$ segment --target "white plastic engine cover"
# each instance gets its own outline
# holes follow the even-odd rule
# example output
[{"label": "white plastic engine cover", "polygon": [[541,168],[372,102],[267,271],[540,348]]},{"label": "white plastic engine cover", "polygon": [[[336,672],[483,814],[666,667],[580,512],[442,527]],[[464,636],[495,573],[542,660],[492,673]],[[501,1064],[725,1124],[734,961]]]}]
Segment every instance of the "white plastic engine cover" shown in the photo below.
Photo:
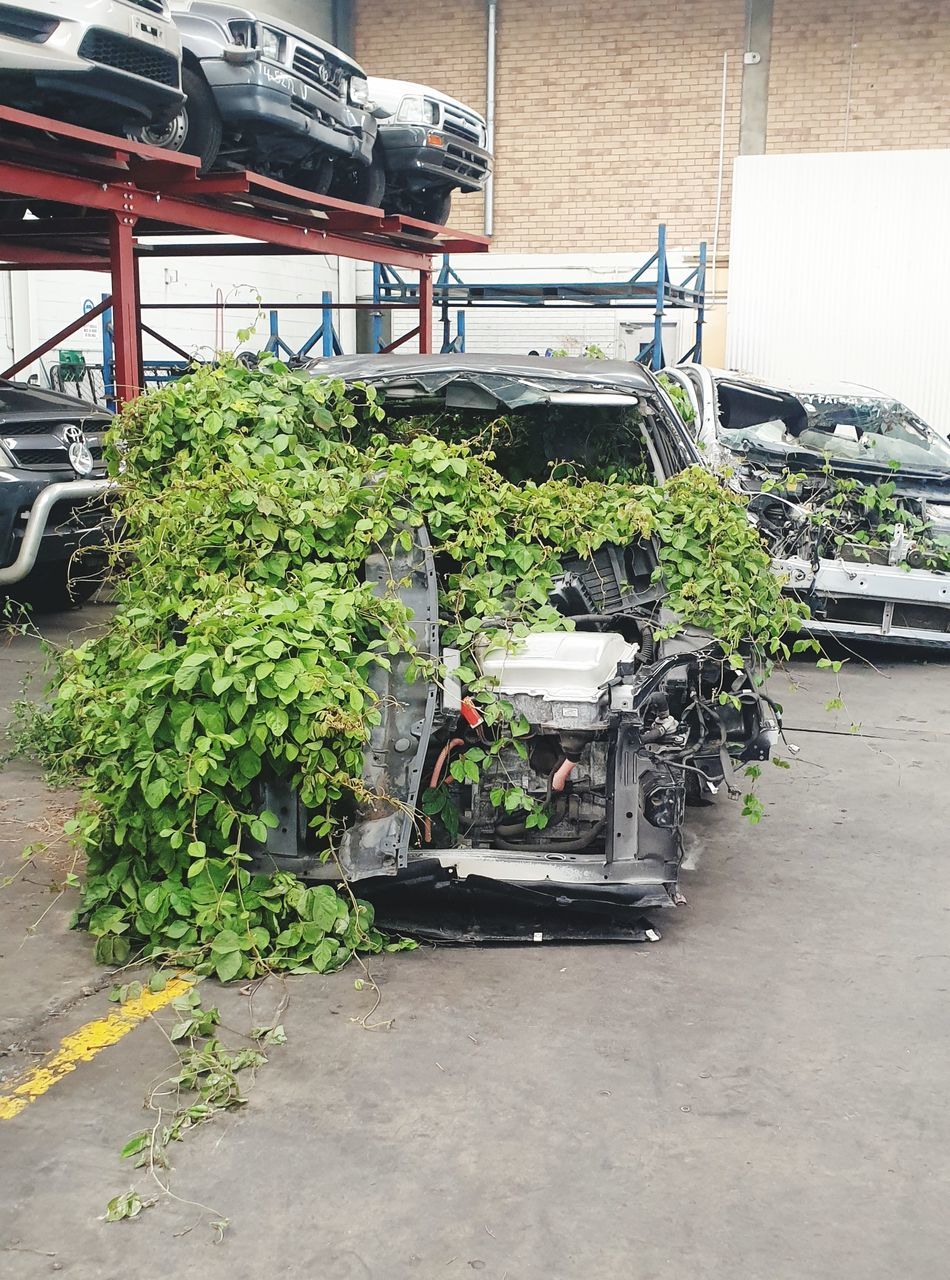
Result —
[{"label": "white plastic engine cover", "polygon": [[480,660],[483,674],[496,680],[496,690],[503,693],[529,695],[553,701],[597,702],[603,685],[615,675],[618,663],[632,661],[639,648],[636,644],[629,644],[617,633],[565,632],[534,633],[522,639],[511,641],[509,648],[494,648],[486,652]]}]

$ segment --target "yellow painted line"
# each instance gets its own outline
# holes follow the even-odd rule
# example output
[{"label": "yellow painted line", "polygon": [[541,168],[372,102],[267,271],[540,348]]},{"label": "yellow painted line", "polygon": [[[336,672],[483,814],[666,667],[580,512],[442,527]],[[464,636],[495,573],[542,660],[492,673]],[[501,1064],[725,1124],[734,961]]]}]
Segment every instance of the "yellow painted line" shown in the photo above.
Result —
[{"label": "yellow painted line", "polygon": [[91,1061],[102,1050],[118,1042],[130,1031],[154,1012],[186,992],[192,984],[192,979],[171,978],[161,992],[151,992],[146,988],[139,996],[127,1001],[106,1017],[94,1020],[63,1038],[58,1049],[41,1064],[26,1072],[11,1089],[8,1085],[0,1094],[0,1121],[14,1118],[82,1063]]}]

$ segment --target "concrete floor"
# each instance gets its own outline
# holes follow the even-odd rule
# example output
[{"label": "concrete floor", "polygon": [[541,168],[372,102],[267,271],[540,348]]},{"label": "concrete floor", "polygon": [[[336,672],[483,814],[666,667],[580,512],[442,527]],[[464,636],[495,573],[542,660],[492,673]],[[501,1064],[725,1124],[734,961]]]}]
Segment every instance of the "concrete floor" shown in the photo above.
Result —
[{"label": "concrete floor", "polygon": [[[257,1077],[245,1109],[191,1135],[174,1152],[176,1194],[209,1204],[232,1221],[220,1245],[193,1206],[166,1200],[132,1224],[98,1221],[106,1201],[132,1181],[117,1151],[143,1123],[142,1092],[170,1060],[158,1027],[146,1022],[0,1128],[0,1276],[29,1277],[312,1277],[446,1280],[479,1272],[488,1279],[791,1280],[930,1280],[945,1273],[950,1242],[950,1112],[947,1107],[950,944],[947,775],[950,768],[950,667],[883,656],[878,672],[854,662],[841,675],[849,712],[837,719],[823,709],[835,677],[803,663],[773,685],[801,754],[791,773],[768,768],[762,789],[769,816],[752,829],[727,802],[699,816],[685,886],[690,905],[661,921],[665,938],[656,945],[432,950],[383,958],[375,967],[389,1029],[367,1031],[356,1020],[371,1006],[371,992],[353,988],[358,972],[288,980],[287,1040]],[[87,939],[66,930],[70,895],[55,901],[47,887],[63,867],[61,848],[0,893],[2,1021],[0,1071],[7,1076],[109,1006]],[[33,769],[16,763],[2,775],[2,847],[11,866],[52,803]],[[23,673],[37,665],[36,643],[18,638],[0,656],[0,703],[8,703]],[[231,1025],[247,1025],[240,995],[227,991],[220,1002]],[[49,627],[55,637],[95,612],[88,610]],[[24,930],[54,901],[36,934]],[[862,722],[864,737],[846,733],[851,719]]]}]

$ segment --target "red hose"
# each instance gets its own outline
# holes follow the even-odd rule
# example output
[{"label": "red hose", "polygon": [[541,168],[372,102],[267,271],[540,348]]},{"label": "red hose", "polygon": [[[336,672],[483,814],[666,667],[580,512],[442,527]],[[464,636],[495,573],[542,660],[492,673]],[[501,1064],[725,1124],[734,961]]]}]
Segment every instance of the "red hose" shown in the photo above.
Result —
[{"label": "red hose", "polygon": [[[464,739],[454,738],[444,746],[436,759],[429,784],[430,789],[439,785],[443,771],[449,756],[456,747],[464,745]],[[424,843],[431,843],[431,818],[426,816],[423,823],[423,835]]]}]

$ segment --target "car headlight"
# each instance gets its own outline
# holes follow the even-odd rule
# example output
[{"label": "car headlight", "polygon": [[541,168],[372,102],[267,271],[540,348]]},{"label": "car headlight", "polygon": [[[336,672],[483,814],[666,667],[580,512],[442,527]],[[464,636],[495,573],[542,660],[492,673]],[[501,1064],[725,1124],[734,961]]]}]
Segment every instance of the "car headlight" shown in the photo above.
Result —
[{"label": "car headlight", "polygon": [[440,111],[438,103],[430,99],[410,94],[402,99],[397,114],[397,120],[406,123],[413,123],[427,125],[435,125],[439,123]]},{"label": "car headlight", "polygon": [[364,107],[369,101],[369,96],[368,83],[365,78],[357,76],[352,76],[349,81],[349,94],[351,102]]},{"label": "car headlight", "polygon": [[280,33],[263,25],[260,31],[260,38],[259,45],[261,56],[276,62],[281,62],[283,55],[283,38]]}]

